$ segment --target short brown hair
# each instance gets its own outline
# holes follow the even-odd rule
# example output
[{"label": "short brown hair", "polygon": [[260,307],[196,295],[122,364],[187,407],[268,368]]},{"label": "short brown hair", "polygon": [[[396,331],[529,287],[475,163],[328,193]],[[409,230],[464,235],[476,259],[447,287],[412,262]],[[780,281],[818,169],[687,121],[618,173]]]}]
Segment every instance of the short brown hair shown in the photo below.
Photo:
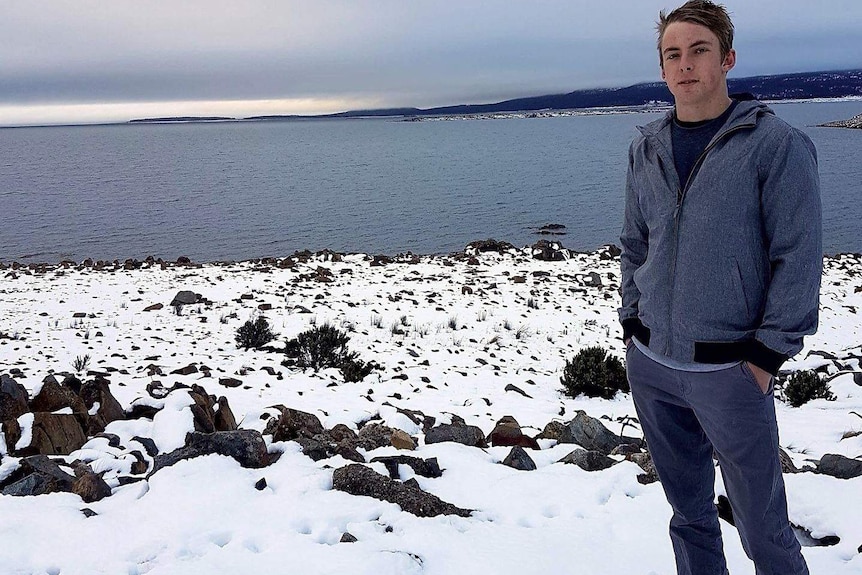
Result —
[{"label": "short brown hair", "polygon": [[734,27],[729,14],[724,6],[707,0],[691,0],[667,14],[662,9],[656,27],[658,34],[657,46],[659,53],[660,63],[663,67],[663,61],[661,51],[661,45],[664,33],[669,24],[676,22],[687,22],[697,24],[706,27],[718,37],[722,60],[729,53],[733,46]]}]

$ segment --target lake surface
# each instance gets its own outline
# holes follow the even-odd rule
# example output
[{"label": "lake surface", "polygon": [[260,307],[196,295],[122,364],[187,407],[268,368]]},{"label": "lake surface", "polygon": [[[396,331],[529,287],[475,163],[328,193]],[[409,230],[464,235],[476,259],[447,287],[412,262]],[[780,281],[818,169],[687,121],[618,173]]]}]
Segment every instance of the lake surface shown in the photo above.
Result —
[{"label": "lake surface", "polygon": [[[552,118],[407,122],[383,119],[294,121],[290,122],[59,127],[0,129],[0,261],[43,261],[159,257],[172,260],[183,254],[198,262],[287,255],[301,249],[378,253],[438,253],[462,250],[469,241],[492,237],[525,246],[542,237],[533,232],[544,223],[567,225],[567,235],[555,237],[571,249],[588,250],[619,241],[627,149],[636,127],[659,116],[655,113]],[[862,252],[860,185],[862,181],[862,130],[812,127],[818,123],[851,117],[862,112],[862,101],[772,104],[778,115],[808,133],[818,148],[821,172],[825,253]]]}]

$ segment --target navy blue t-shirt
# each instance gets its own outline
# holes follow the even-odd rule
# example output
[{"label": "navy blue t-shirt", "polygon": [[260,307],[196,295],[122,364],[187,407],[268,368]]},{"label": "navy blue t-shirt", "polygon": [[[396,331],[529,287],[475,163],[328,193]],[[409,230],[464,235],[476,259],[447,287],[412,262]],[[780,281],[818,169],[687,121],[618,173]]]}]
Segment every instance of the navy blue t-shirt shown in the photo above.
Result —
[{"label": "navy blue t-shirt", "polygon": [[672,147],[675,167],[682,187],[684,188],[698,158],[704,151],[712,139],[724,124],[739,101],[734,99],[731,104],[719,117],[696,122],[684,122],[677,119],[675,111],[672,126]]}]

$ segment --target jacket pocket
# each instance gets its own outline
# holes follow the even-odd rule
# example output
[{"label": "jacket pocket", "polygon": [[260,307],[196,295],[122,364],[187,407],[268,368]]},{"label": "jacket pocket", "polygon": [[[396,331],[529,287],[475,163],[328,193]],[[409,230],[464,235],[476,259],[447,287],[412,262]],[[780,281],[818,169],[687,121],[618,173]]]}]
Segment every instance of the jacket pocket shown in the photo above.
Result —
[{"label": "jacket pocket", "polygon": [[734,296],[739,306],[740,311],[745,311],[745,317],[750,319],[751,313],[751,307],[746,295],[740,267],[737,259],[733,257],[727,258],[729,272],[734,288]]}]

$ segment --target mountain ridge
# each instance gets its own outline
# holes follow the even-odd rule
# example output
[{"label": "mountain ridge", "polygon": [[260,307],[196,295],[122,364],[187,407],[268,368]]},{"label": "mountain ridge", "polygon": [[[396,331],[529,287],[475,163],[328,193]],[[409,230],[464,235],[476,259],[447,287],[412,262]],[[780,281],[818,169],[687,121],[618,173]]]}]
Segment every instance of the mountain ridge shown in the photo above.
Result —
[{"label": "mountain ridge", "polygon": [[[428,108],[403,107],[376,109],[356,110],[320,115],[276,115],[254,116],[243,119],[263,121],[311,118],[395,117],[402,116],[434,116],[575,109],[672,104],[672,97],[664,82],[647,82],[624,87],[583,89],[561,94],[552,94],[511,99],[498,102],[481,104],[462,104]],[[862,97],[862,69],[810,72],[755,76],[729,79],[728,85],[730,93],[749,93],[759,100],[783,100],[825,98]]]}]

